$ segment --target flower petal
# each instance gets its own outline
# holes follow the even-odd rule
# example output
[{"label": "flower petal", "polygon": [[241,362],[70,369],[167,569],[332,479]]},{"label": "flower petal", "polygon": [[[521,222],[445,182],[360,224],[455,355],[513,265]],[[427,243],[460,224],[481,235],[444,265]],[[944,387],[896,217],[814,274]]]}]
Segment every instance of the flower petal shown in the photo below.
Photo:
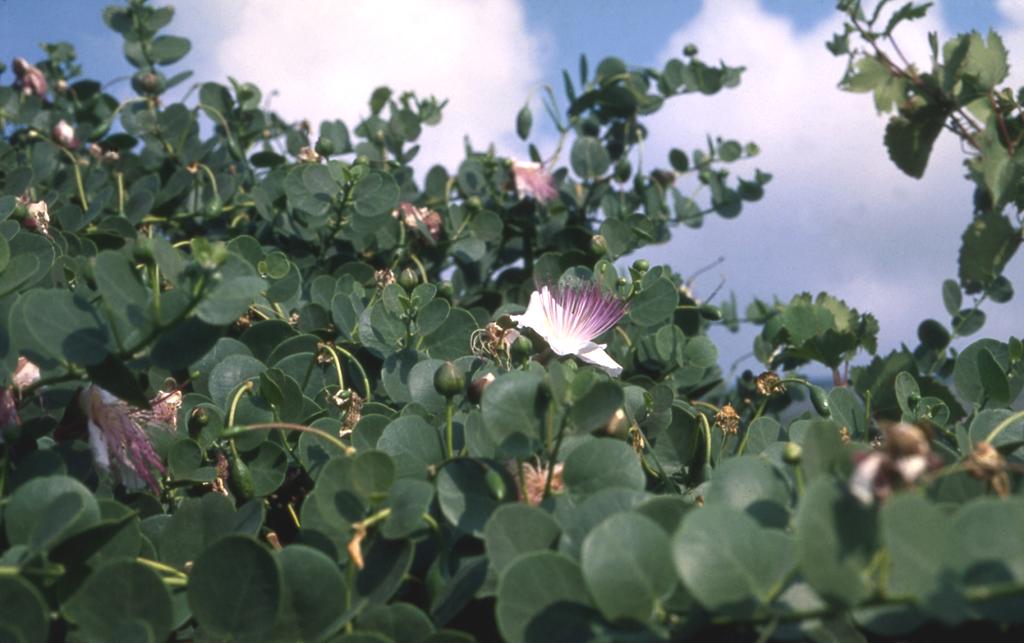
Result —
[{"label": "flower petal", "polygon": [[605,370],[614,377],[618,377],[622,371],[622,366],[613,360],[604,349],[606,345],[589,342],[576,353],[583,361],[593,364]]}]

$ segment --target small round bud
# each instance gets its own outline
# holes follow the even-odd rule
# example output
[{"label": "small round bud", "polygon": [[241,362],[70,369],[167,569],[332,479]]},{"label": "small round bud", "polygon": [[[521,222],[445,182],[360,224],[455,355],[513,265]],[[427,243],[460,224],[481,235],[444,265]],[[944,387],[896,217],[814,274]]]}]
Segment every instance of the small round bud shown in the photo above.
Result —
[{"label": "small round bud", "polygon": [[631,164],[628,159],[622,158],[616,163],[614,172],[616,180],[623,183],[628,180],[632,173],[632,169]]},{"label": "small round bud", "polygon": [[320,137],[316,143],[315,150],[319,155],[326,157],[332,155],[335,151],[333,142],[329,138]]},{"label": "small round bud", "polygon": [[589,136],[597,136],[600,132],[600,126],[596,119],[592,118],[588,118],[583,121],[581,129],[584,135]]},{"label": "small round bud", "polygon": [[822,387],[811,384],[808,387],[810,394],[812,404],[818,414],[826,418],[831,416],[831,411],[826,393]]},{"label": "small round bud", "polygon": [[134,90],[140,94],[158,94],[162,92],[166,86],[166,78],[162,73],[151,71],[140,71],[133,76],[131,83]]},{"label": "small round bud", "polygon": [[204,214],[209,217],[214,217],[220,214],[223,208],[223,204],[220,198],[214,195],[204,206]]},{"label": "small round bud", "polygon": [[632,264],[632,268],[639,273],[645,273],[649,270],[650,266],[650,262],[645,259],[638,259]]},{"label": "small round bud", "polygon": [[433,382],[436,391],[447,398],[450,398],[464,391],[465,385],[465,375],[463,371],[451,361],[446,361],[439,367],[435,373]]},{"label": "small round bud", "polygon": [[249,468],[240,457],[229,457],[230,465],[228,483],[230,489],[238,501],[245,501],[253,497],[255,488],[252,474]]},{"label": "small round bud", "polygon": [[479,196],[474,195],[468,198],[466,202],[467,207],[472,211],[479,211],[482,207],[482,202]]},{"label": "small round bud", "polygon": [[782,457],[784,462],[791,465],[795,465],[800,463],[802,456],[802,447],[798,443],[792,442],[788,442],[784,447]]},{"label": "small round bud", "polygon": [[190,431],[197,432],[209,424],[210,417],[209,413],[206,409],[200,408],[196,408],[191,412],[188,424]]},{"label": "small round bud", "polygon": [[624,277],[619,277],[616,282],[617,286],[622,287],[626,286],[628,284],[628,280]]},{"label": "small round bud", "polygon": [[385,134],[382,129],[378,129],[373,132],[373,140],[378,143],[383,143],[385,140]]},{"label": "small round bud", "polygon": [[405,268],[398,274],[397,282],[401,287],[407,291],[410,291],[416,287],[419,282],[419,277],[416,272],[411,268]]},{"label": "small round bud", "polygon": [[529,338],[524,335],[520,334],[513,342],[510,348],[511,356],[518,361],[527,359],[533,354],[534,350],[533,342]]},{"label": "small round bud", "polygon": [[690,57],[696,56],[698,53],[698,49],[695,44],[689,43],[684,46],[683,51],[683,55]]},{"label": "small round bud", "polygon": [[629,435],[629,430],[631,425],[624,410],[625,409],[619,408],[612,415],[609,419],[605,427],[605,432],[609,435],[621,439],[626,439]]},{"label": "small round bud", "polygon": [[602,235],[598,234],[591,237],[590,246],[592,253],[599,255],[605,255],[608,250],[606,238]]},{"label": "small round bud", "polygon": [[450,302],[454,295],[454,288],[452,282],[446,280],[441,282],[438,286],[437,295],[442,298]]},{"label": "small round bud", "polygon": [[363,154],[356,156],[354,163],[356,165],[363,165],[361,166],[369,165],[370,161],[369,157]]}]

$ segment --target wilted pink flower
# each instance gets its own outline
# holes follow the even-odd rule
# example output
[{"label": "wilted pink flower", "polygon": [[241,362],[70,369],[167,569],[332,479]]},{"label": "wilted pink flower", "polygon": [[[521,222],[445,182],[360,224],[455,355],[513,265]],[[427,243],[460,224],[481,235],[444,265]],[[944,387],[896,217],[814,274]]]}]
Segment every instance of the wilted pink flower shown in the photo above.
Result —
[{"label": "wilted pink flower", "polygon": [[118,152],[114,150],[104,150],[104,148],[98,144],[94,143],[90,143],[87,147],[87,150],[92,157],[99,161],[106,162],[116,162],[120,157]]},{"label": "wilted pink flower", "polygon": [[305,146],[300,149],[297,155],[297,157],[300,161],[308,163],[318,163],[324,158],[311,147]]},{"label": "wilted pink flower", "polygon": [[128,488],[137,489],[147,486],[156,493],[160,493],[160,486],[154,471],[162,475],[167,470],[153,449],[150,439],[144,430],[138,425],[128,404],[107,391],[95,385],[91,385],[80,393],[79,401],[88,419],[89,440],[96,466],[111,472]]},{"label": "wilted pink flower", "polygon": [[21,391],[36,382],[40,376],[39,367],[24,357],[19,357],[15,370],[12,376],[12,383],[15,389]]},{"label": "wilted pink flower", "polygon": [[132,414],[136,417],[149,423],[162,425],[170,429],[177,429],[177,416],[183,400],[183,396],[180,390],[173,389],[169,391],[160,391],[150,402],[151,409],[136,411]]},{"label": "wilted pink flower", "polygon": [[532,294],[526,311],[521,315],[509,316],[519,326],[531,328],[546,341],[554,353],[561,356],[575,355],[584,361],[599,366],[614,376],[620,375],[623,368],[604,351],[606,344],[596,344],[592,340],[610,329],[620,320],[627,310],[627,304],[611,294],[604,292],[595,282],[577,286],[543,286]]},{"label": "wilted pink flower", "polygon": [[[0,428],[11,425],[17,425],[21,423],[17,412],[16,400],[13,392],[11,388],[0,389]],[[2,435],[0,435],[0,443],[3,443]]]},{"label": "wilted pink flower", "polygon": [[13,60],[13,69],[17,79],[17,83],[21,88],[23,95],[35,95],[43,98],[47,91],[47,82],[43,73],[36,67],[30,64],[25,58],[18,57]]},{"label": "wilted pink flower", "polygon": [[407,202],[402,202],[397,209],[393,212],[393,216],[402,220],[406,227],[413,230],[418,230],[421,223],[424,226],[434,240],[439,239],[442,226],[442,219],[439,213],[429,208],[423,207],[417,207],[411,203]]},{"label": "wilted pink flower", "polygon": [[48,235],[48,227],[50,220],[48,212],[48,207],[45,201],[40,201],[28,204],[27,209],[28,216],[22,220],[23,226],[28,229],[32,229],[36,230],[42,234]]},{"label": "wilted pink flower", "polygon": [[546,171],[540,163],[513,161],[512,168],[516,190],[521,198],[529,196],[541,203],[545,204],[555,199],[558,195],[558,191],[555,185],[553,176]]},{"label": "wilted pink flower", "polygon": [[[529,462],[523,463],[520,470],[514,461],[508,464],[509,469],[517,479],[518,489],[518,499],[531,505],[537,506],[543,501],[546,487],[549,468],[543,465],[535,465]],[[563,470],[563,463],[556,463],[553,468],[551,478],[551,494],[556,495],[564,491]]]},{"label": "wilted pink flower", "polygon": [[54,126],[51,133],[54,140],[59,144],[69,149],[77,149],[80,143],[76,136],[73,127],[62,119]]},{"label": "wilted pink flower", "polygon": [[927,434],[920,427],[906,423],[898,423],[883,429],[884,440],[881,449],[854,455],[855,468],[849,482],[850,492],[864,504],[872,504],[876,499],[884,500],[896,489],[908,487],[913,484],[926,472],[942,466],[942,459],[932,452]]}]

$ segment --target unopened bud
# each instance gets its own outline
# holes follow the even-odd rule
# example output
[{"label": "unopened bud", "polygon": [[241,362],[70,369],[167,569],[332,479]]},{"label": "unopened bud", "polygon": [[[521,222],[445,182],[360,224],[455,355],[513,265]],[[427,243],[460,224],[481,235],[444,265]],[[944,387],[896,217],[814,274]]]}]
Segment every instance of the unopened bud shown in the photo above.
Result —
[{"label": "unopened bud", "polygon": [[787,464],[794,465],[799,464],[802,458],[802,448],[800,444],[793,442],[787,442],[783,449],[782,459]]},{"label": "unopened bud", "polygon": [[474,380],[473,380],[468,389],[468,397],[472,403],[479,403],[482,397],[484,391],[497,377],[492,373],[488,373]]},{"label": "unopened bud", "polygon": [[79,142],[75,135],[75,131],[66,121],[62,119],[53,128],[51,134],[53,139],[60,145],[69,149],[75,149],[79,146]]},{"label": "unopened bud", "polygon": [[411,268],[404,268],[399,274],[397,278],[397,283],[408,292],[412,291],[416,287],[419,282],[419,275]]},{"label": "unopened bud", "polygon": [[465,375],[463,371],[451,361],[446,361],[439,367],[435,373],[433,382],[436,391],[447,398],[450,398],[457,394],[462,393],[465,387]]},{"label": "unopened bud", "polygon": [[605,432],[609,435],[621,439],[626,439],[629,435],[629,430],[631,425],[625,412],[622,408],[618,408],[609,419],[605,427]]},{"label": "unopened bud", "polygon": [[819,415],[826,418],[831,416],[831,411],[826,392],[820,387],[812,384],[808,386],[812,404]]},{"label": "unopened bud", "polygon": [[533,342],[527,337],[525,335],[519,334],[512,343],[510,349],[511,356],[518,361],[527,359],[533,354],[534,350]]},{"label": "unopened bud", "polygon": [[598,234],[591,237],[590,246],[592,253],[599,255],[605,255],[608,250],[606,238],[602,235]]}]

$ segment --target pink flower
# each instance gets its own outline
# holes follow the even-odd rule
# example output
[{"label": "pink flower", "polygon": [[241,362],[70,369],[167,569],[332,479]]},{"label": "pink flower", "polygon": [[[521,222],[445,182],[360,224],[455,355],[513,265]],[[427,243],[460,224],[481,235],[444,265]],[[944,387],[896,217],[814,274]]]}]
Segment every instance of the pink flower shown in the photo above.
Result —
[{"label": "pink flower", "polygon": [[516,189],[520,198],[531,197],[544,205],[558,197],[558,191],[555,185],[553,176],[546,171],[540,163],[513,161],[512,168]]},{"label": "pink flower", "polygon": [[[515,461],[510,461],[507,466],[517,480],[518,487],[518,499],[536,507],[543,501],[547,485],[548,467],[544,465],[535,465],[529,462],[523,463],[518,471]],[[551,493],[554,495],[562,493],[564,489],[563,472],[563,463],[556,463],[553,468],[551,478]],[[522,475],[520,480],[520,470]]]},{"label": "pink flower", "polygon": [[599,366],[614,376],[621,374],[622,367],[605,352],[606,344],[597,344],[591,341],[616,325],[627,310],[627,304],[609,293],[603,292],[598,284],[590,283],[575,287],[543,286],[532,294],[526,311],[521,315],[513,315],[509,318],[518,325],[532,329],[546,341],[553,352],[560,356],[575,355],[584,361]]},{"label": "pink flower", "polygon": [[41,71],[36,67],[32,65],[25,59],[21,57],[16,57],[13,62],[13,69],[17,79],[17,83],[21,88],[23,95],[35,95],[40,97],[44,97],[47,91],[47,82],[45,77]]},{"label": "pink flower", "polygon": [[12,376],[12,383],[15,389],[21,391],[36,382],[40,376],[39,367],[24,357],[19,357],[16,368]]},{"label": "pink flower", "polygon": [[401,219],[406,227],[412,230],[418,230],[421,223],[427,230],[431,238],[435,240],[439,239],[442,226],[442,219],[439,213],[429,208],[423,207],[418,207],[408,202],[401,202],[399,206],[393,213],[394,216]]},{"label": "pink flower", "polygon": [[107,391],[95,385],[91,385],[80,393],[79,401],[88,419],[89,440],[96,465],[106,471],[110,471],[128,488],[137,490],[147,486],[155,493],[159,494],[160,486],[154,471],[162,476],[167,471],[155,452],[149,437],[136,421],[128,404]]},{"label": "pink flower", "polygon": [[52,128],[52,137],[57,143],[69,149],[77,149],[80,143],[76,137],[75,132],[71,125],[62,119]]}]

